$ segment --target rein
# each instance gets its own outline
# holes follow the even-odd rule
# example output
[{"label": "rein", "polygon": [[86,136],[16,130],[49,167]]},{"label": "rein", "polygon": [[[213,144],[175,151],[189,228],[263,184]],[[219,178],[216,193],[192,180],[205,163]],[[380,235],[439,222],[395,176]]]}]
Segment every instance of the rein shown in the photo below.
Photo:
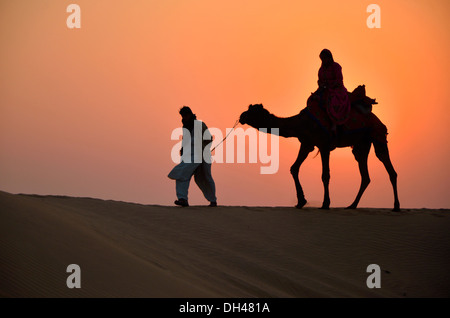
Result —
[{"label": "rein", "polygon": [[212,152],[221,144],[222,144],[229,135],[239,123],[239,119],[237,119],[234,125],[230,131],[228,133],[222,140],[222,141],[218,143],[215,147],[211,149],[211,153]]}]

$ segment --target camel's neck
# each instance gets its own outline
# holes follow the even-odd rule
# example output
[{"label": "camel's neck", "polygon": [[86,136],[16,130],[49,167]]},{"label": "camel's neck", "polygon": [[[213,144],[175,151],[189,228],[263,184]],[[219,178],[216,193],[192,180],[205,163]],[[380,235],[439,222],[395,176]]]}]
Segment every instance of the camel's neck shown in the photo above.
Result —
[{"label": "camel's neck", "polygon": [[[267,114],[254,122],[249,125],[259,130],[262,128],[266,128],[268,133],[274,133],[283,137],[298,137],[298,129],[300,128],[299,124],[299,118],[300,120],[299,114],[289,117],[279,117],[272,114]],[[277,130],[273,129],[276,128]]]}]

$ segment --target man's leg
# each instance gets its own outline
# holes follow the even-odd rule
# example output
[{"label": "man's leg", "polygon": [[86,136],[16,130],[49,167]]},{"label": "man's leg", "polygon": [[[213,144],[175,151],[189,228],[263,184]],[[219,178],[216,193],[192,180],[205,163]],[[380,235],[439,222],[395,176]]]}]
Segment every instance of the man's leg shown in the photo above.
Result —
[{"label": "man's leg", "polygon": [[207,200],[211,202],[217,202],[216,194],[215,183],[212,177],[211,170],[211,164],[206,163],[204,162],[195,170],[194,174],[194,178],[196,183],[200,189]]},{"label": "man's leg", "polygon": [[186,180],[176,180],[176,194],[178,199],[183,199],[187,201],[188,199],[188,191],[190,182],[190,178]]},{"label": "man's leg", "polygon": [[177,175],[176,184],[176,193],[178,200],[175,201],[175,204],[183,206],[188,206],[188,192],[190,181],[195,170],[200,164],[196,163],[191,163],[187,164],[179,164],[180,168]]}]

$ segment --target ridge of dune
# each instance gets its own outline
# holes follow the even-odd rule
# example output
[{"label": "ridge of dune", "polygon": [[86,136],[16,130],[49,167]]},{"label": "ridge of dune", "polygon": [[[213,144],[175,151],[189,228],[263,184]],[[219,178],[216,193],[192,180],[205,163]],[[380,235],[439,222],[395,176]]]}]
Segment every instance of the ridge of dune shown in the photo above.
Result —
[{"label": "ridge of dune", "polygon": [[[385,209],[359,209],[355,211],[336,209],[325,211],[313,208],[298,209],[283,207],[241,207],[221,206],[214,208],[195,206],[187,208],[139,204],[99,199],[56,196],[19,195],[0,192],[0,282],[0,296],[7,297],[444,297],[450,296],[450,274],[446,272],[450,264],[450,210],[410,210],[398,213]],[[367,275],[366,269],[369,264],[378,264],[381,268],[381,289],[369,289],[366,284]],[[81,268],[81,289],[69,289],[66,285],[68,264],[78,264]]]}]

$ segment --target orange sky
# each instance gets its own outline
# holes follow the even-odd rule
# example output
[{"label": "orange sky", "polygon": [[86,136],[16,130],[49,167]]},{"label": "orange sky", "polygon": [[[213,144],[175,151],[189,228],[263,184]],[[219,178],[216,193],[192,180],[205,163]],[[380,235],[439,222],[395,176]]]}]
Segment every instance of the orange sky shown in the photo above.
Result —
[{"label": "orange sky", "polygon": [[[310,93],[316,89],[320,49],[329,48],[343,69],[344,83],[349,90],[366,83],[367,94],[380,102],[373,110],[388,128],[391,158],[399,176],[399,197],[403,208],[450,208],[448,193],[450,187],[448,161],[450,150],[448,143],[449,129],[450,43],[449,0],[387,1],[270,1],[210,0],[106,1],[16,0],[0,2],[0,190],[15,193],[29,193],[83,196],[143,203],[171,205],[175,197],[175,184],[166,176],[174,164],[169,156],[176,141],[170,139],[172,130],[181,124],[177,109],[188,104],[207,125],[226,130],[251,103],[262,103],[273,113],[280,116],[294,115],[303,108]],[[275,175],[260,175],[260,164],[214,164],[213,169],[219,205],[267,205],[290,206],[295,204],[295,188],[288,169],[297,156],[299,142],[293,139],[280,139],[280,169]],[[331,156],[331,193],[332,207],[349,205],[355,197],[360,181],[358,169],[350,148],[335,150]],[[359,206],[392,208],[393,196],[388,176],[372,149],[369,159],[369,170],[372,181]],[[310,155],[301,168],[300,177],[307,199],[312,206],[320,206],[323,195],[320,158]],[[66,7],[75,2],[81,7],[81,29],[68,29]],[[372,2],[381,7],[381,29],[368,29],[366,8]],[[190,204],[206,203],[193,181],[190,191]]]}]

